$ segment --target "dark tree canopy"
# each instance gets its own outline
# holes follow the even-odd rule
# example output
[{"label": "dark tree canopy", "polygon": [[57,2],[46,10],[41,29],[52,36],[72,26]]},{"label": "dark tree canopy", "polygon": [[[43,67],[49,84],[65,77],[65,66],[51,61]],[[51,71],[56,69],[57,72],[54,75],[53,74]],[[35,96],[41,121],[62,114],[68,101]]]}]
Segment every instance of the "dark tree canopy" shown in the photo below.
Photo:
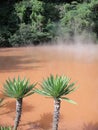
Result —
[{"label": "dark tree canopy", "polygon": [[66,41],[66,38],[72,38],[76,33],[81,34],[84,32],[88,32],[95,36],[95,34],[98,38],[98,0],[1,0],[0,3],[0,47],[22,46],[26,45],[33,44],[35,45],[40,43],[41,42],[47,42],[52,40],[56,40],[60,37],[64,38]]}]

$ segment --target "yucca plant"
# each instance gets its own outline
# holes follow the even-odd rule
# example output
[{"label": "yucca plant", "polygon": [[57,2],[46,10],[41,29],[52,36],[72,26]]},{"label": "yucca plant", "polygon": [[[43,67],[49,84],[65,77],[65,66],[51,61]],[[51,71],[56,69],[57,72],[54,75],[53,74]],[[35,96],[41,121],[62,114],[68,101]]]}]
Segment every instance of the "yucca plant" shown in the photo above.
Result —
[{"label": "yucca plant", "polygon": [[12,80],[9,78],[4,85],[4,89],[3,91],[4,95],[9,96],[7,97],[15,98],[16,100],[16,116],[13,130],[17,130],[17,128],[19,124],[21,116],[22,110],[22,106],[23,98],[29,96],[34,93],[33,88],[34,88],[36,84],[34,84],[30,85],[28,80],[25,79],[25,77],[22,81],[19,76],[18,79],[14,78]]},{"label": "yucca plant", "polygon": [[48,78],[43,80],[42,84],[40,85],[41,87],[41,89],[36,88],[35,91],[37,93],[48,97],[52,97],[54,100],[54,108],[53,123],[53,128],[51,129],[56,130],[58,130],[59,116],[60,106],[61,100],[67,100],[65,101],[75,104],[77,103],[75,102],[74,101],[69,99],[70,98],[65,97],[66,95],[74,91],[75,91],[76,87],[74,87],[75,83],[73,82],[74,83],[70,83],[70,81],[71,79],[65,76],[58,76],[58,74],[55,78],[53,75],[49,75],[51,76],[49,77]]},{"label": "yucca plant", "polygon": [[11,127],[6,127],[8,126],[4,127],[6,126],[0,126],[0,130],[11,130]]}]

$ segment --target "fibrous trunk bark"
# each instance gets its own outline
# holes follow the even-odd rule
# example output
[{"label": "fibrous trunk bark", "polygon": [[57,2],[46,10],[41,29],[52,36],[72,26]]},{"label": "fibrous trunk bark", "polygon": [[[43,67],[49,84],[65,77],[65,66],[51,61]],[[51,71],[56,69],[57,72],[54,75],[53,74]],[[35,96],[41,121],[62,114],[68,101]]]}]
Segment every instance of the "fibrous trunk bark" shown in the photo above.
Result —
[{"label": "fibrous trunk bark", "polygon": [[16,100],[16,116],[13,130],[17,130],[17,129],[19,125],[20,120],[22,111],[22,98],[20,98]]},{"label": "fibrous trunk bark", "polygon": [[54,102],[54,109],[53,122],[53,130],[58,130],[59,117],[60,113],[60,103],[61,101],[57,99],[55,99]]}]

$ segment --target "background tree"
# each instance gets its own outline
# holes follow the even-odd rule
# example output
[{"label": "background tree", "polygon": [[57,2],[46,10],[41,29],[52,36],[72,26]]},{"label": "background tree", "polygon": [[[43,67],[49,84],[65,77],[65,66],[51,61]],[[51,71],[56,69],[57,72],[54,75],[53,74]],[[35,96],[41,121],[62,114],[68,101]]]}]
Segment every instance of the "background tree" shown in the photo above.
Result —
[{"label": "background tree", "polygon": [[68,37],[69,38],[68,40],[76,35],[76,33],[80,35],[85,32],[85,37],[88,37],[87,32],[91,37],[92,35],[98,39],[98,0],[47,0],[3,0],[1,1],[0,2],[0,47],[24,46],[31,44],[36,45],[45,42],[45,43],[49,43],[49,41],[56,40],[60,38],[64,38],[65,41]]}]

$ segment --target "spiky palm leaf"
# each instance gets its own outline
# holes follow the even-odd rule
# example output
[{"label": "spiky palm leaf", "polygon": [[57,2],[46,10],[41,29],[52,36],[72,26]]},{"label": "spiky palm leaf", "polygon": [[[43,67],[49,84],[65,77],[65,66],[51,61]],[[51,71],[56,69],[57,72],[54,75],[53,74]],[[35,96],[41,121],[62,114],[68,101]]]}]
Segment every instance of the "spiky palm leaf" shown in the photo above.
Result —
[{"label": "spiky palm leaf", "polygon": [[7,79],[6,82],[4,85],[4,90],[3,91],[4,95],[5,95],[12,98],[16,98],[16,99],[25,97],[30,95],[34,93],[35,92],[31,90],[35,87],[36,84],[29,85],[29,80],[26,80],[25,77],[22,81],[19,76],[17,80],[15,77],[12,81],[9,77],[8,81]]},{"label": "spiky palm leaf", "polygon": [[0,130],[11,130],[11,127],[7,127],[6,125],[6,127],[2,126],[0,126]]},{"label": "spiky palm leaf", "polygon": [[42,95],[50,97],[53,97],[55,99],[60,99],[60,100],[62,99],[74,104],[76,104],[73,100],[67,99],[69,98],[63,97],[70,93],[76,90],[77,87],[74,87],[75,85],[74,81],[73,83],[70,83],[70,81],[71,79],[65,76],[58,76],[57,74],[55,78],[53,75],[49,75],[51,76],[49,77],[48,78],[43,80],[42,84],[40,85],[41,87],[41,89],[35,89],[35,92]]}]

